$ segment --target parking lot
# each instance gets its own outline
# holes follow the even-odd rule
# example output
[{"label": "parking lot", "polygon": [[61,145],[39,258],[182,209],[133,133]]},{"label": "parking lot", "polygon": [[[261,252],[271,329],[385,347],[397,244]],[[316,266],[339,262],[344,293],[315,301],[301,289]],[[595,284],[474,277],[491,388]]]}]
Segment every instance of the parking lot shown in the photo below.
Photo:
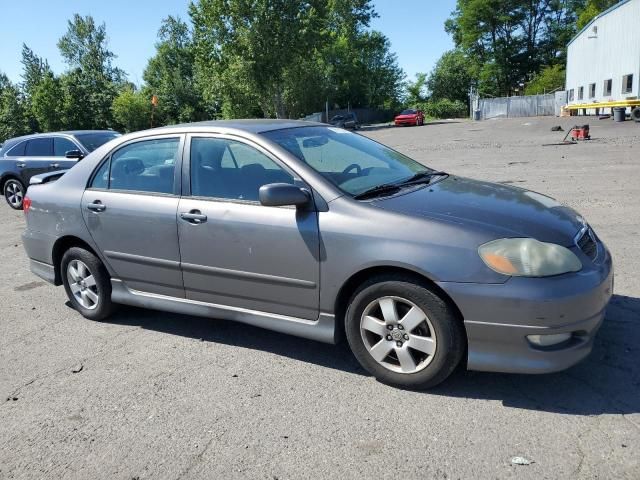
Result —
[{"label": "parking lot", "polygon": [[[362,133],[391,146],[428,165],[458,175],[515,185],[545,193],[582,212],[612,251],[616,271],[615,294],[590,358],[564,373],[536,376],[459,372],[438,388],[424,393],[402,391],[378,383],[360,368],[345,345],[331,346],[228,322],[123,307],[109,322],[89,322],[68,306],[63,288],[54,288],[30,273],[20,238],[24,223],[22,214],[0,202],[0,478],[91,478],[140,479],[243,478],[276,479],[321,478],[639,478],[640,461],[640,124],[590,119],[592,141],[569,145],[548,145],[560,142],[566,133],[550,131],[555,124],[567,130],[576,119],[528,118],[479,122],[441,122],[418,127],[368,127]],[[513,456],[526,458],[530,465],[513,465]]]}]

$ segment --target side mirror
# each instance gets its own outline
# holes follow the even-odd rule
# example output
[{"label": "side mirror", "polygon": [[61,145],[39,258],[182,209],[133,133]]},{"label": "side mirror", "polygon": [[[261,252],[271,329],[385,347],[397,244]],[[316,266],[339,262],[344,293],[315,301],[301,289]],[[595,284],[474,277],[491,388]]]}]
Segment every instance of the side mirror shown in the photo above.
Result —
[{"label": "side mirror", "polygon": [[293,205],[298,206],[302,206],[308,204],[310,200],[310,195],[308,191],[294,185],[282,183],[274,183],[261,186],[259,190],[259,199],[261,204],[265,206],[289,206]]},{"label": "side mirror", "polygon": [[82,151],[78,150],[71,150],[65,152],[65,157],[69,159],[77,159],[79,160],[85,157]]}]

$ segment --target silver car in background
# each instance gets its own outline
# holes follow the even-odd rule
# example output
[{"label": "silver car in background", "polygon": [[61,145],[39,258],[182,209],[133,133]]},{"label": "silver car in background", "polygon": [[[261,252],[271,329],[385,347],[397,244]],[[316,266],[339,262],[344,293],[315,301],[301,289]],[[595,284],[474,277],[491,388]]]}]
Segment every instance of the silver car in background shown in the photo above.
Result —
[{"label": "silver car in background", "polygon": [[63,285],[74,307],[88,319],[106,320],[117,303],[231,320],[335,344],[344,333],[359,363],[382,382],[408,388],[428,388],[446,379],[461,362],[473,370],[527,373],[553,372],[573,365],[589,354],[613,289],[612,259],[606,247],[580,215],[546,196],[518,188],[467,179],[427,168],[402,154],[358,134],[316,123],[270,120],[196,123],[150,130],[124,136],[103,145],[68,172],[35,176],[25,199],[26,230],[22,238],[34,273],[56,285]]}]

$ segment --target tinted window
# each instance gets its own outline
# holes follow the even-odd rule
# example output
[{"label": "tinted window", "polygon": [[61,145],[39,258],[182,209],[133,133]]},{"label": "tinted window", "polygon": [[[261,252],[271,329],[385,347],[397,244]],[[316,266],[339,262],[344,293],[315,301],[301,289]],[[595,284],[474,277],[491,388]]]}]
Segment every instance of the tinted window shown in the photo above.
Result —
[{"label": "tinted window", "polygon": [[412,177],[415,173],[429,171],[429,169],[400,153],[360,135],[354,134],[341,129],[324,127],[305,127],[299,128],[270,131],[263,134],[287,150],[314,169],[345,192],[356,195],[378,185],[406,180]]},{"label": "tinted window", "polygon": [[[111,156],[108,188],[112,189],[161,193],[173,193],[175,165],[177,157],[179,142],[178,137],[169,139],[147,140],[130,144],[118,150]],[[105,173],[101,167],[97,173],[92,186],[99,188],[104,188],[105,178]]]},{"label": "tinted window", "polygon": [[415,110],[409,109],[401,112],[401,115],[410,115],[418,113]]},{"label": "tinted window", "polygon": [[596,94],[596,84],[594,83],[589,85],[589,98],[594,98]]},{"label": "tinted window", "polygon": [[612,92],[612,79],[609,79],[604,81],[604,85],[603,94],[605,96],[610,96]]},{"label": "tinted window", "polygon": [[64,157],[67,151],[74,150],[78,150],[78,148],[73,142],[66,138],[62,137],[54,137],[53,141],[54,143],[54,156],[60,157]]},{"label": "tinted window", "polygon": [[25,153],[26,145],[27,141],[24,141],[19,143],[9,150],[7,154],[9,156],[23,156]]},{"label": "tinted window", "polygon": [[230,140],[214,138],[193,138],[191,145],[191,185],[192,195],[217,198],[254,201],[259,201],[259,188],[263,185],[273,183],[294,183],[293,177],[263,153],[252,147],[242,143]]},{"label": "tinted window", "polygon": [[27,140],[27,144],[25,154],[27,156],[52,156],[53,152],[52,138],[36,138],[36,139]]},{"label": "tinted window", "polygon": [[120,136],[119,132],[98,132],[96,133],[75,134],[75,138],[90,152],[91,152],[104,144],[109,141]]},{"label": "tinted window", "polygon": [[582,100],[584,96],[584,87],[579,87],[578,92],[578,100]]}]

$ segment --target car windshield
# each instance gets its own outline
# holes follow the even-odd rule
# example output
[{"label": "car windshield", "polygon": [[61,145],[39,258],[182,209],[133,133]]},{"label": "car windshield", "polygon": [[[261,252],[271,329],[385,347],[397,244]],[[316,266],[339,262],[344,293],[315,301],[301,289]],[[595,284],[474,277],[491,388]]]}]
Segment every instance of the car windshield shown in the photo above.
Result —
[{"label": "car windshield", "polygon": [[406,109],[408,110],[403,110],[401,113],[401,115],[409,115],[417,113],[415,112],[417,111],[410,109]]},{"label": "car windshield", "polygon": [[332,121],[336,121],[345,119],[344,118],[344,116],[342,115],[338,115],[334,116],[331,120]]},{"label": "car windshield", "polygon": [[413,177],[416,173],[433,171],[404,155],[366,137],[340,129],[328,127],[301,127],[264,132],[263,135],[267,137],[307,164],[343,191],[351,195],[356,196],[377,186],[403,182]]},{"label": "car windshield", "polygon": [[91,152],[109,141],[120,136],[119,132],[96,132],[92,133],[75,134],[75,136],[89,152]]}]

